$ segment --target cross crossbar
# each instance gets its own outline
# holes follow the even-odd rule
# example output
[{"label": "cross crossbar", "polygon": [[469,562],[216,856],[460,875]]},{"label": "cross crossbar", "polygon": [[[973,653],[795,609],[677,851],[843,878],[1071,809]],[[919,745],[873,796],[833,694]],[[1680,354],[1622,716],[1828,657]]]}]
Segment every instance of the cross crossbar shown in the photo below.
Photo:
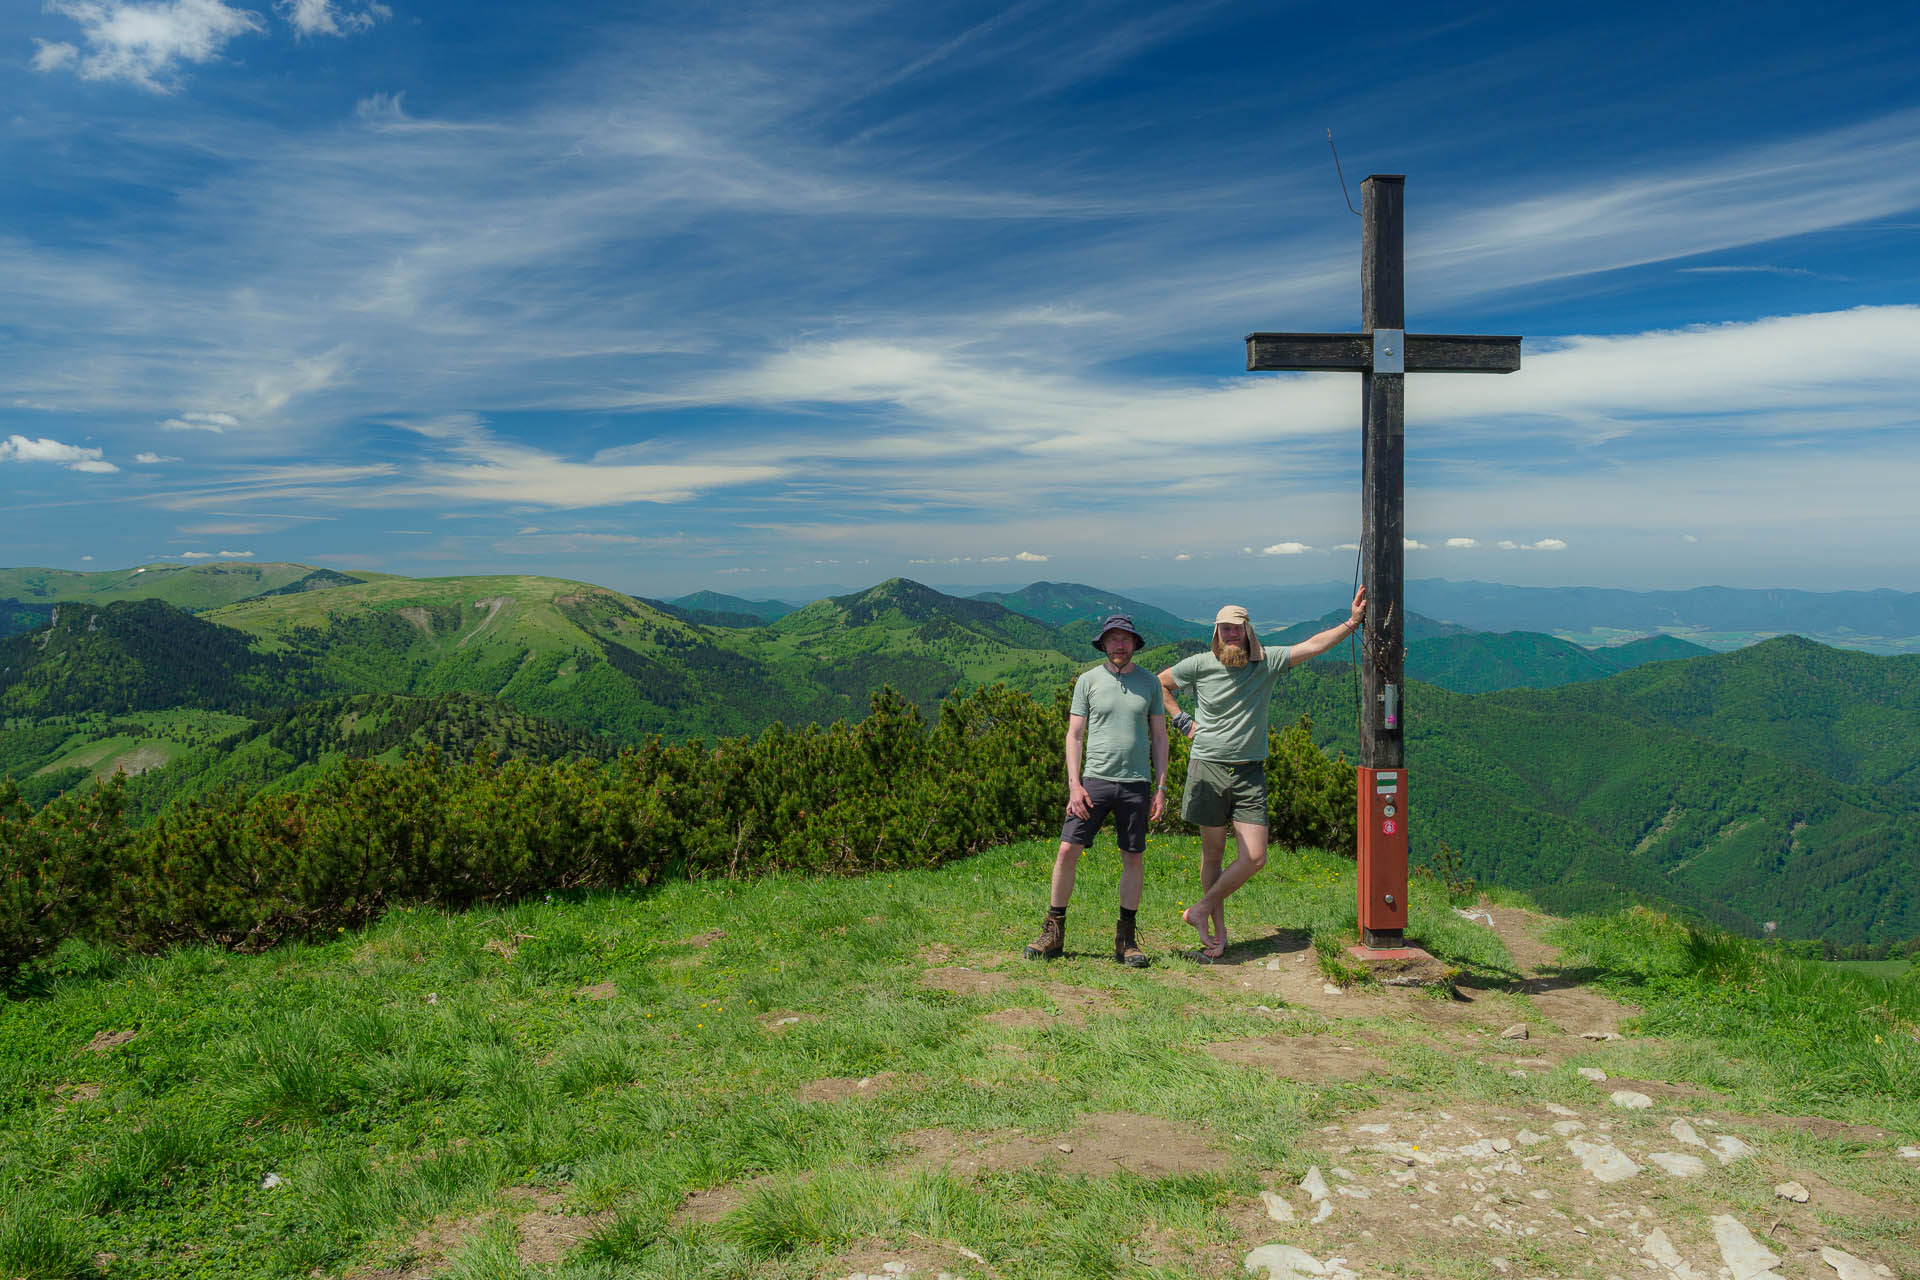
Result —
[{"label": "cross crossbar", "polygon": [[[1246,335],[1247,371],[1372,371],[1373,342],[1370,334],[1257,332]],[[1404,339],[1404,372],[1451,372],[1512,373],[1521,367],[1521,337],[1407,333]]]}]

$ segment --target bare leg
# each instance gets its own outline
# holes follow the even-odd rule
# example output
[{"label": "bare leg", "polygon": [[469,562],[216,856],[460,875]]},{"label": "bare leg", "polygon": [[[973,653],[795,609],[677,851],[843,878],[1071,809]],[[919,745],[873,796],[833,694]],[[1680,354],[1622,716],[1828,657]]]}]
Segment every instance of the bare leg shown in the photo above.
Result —
[{"label": "bare leg", "polygon": [[[1264,867],[1267,859],[1268,829],[1264,824],[1237,821],[1233,824],[1238,854],[1236,860],[1207,885],[1202,899],[1187,909],[1184,918],[1199,931],[1195,918],[1205,921],[1223,908],[1224,900]],[[1213,829],[1203,829],[1203,884],[1206,879],[1205,841]],[[1225,952],[1223,916],[1221,924],[1220,950],[1208,952],[1216,956]],[[1224,846],[1224,828],[1220,828],[1222,840]]]},{"label": "bare leg", "polygon": [[[1052,873],[1050,896],[1050,906],[1064,910],[1068,905],[1075,885],[1077,866],[1084,847],[1067,841],[1061,841]],[[1140,890],[1136,887],[1136,901]]]},{"label": "bare leg", "polygon": [[1222,874],[1222,863],[1228,827],[1201,827],[1202,849],[1201,882],[1203,898],[1185,910],[1182,919],[1199,934],[1203,953],[1216,958],[1224,950],[1223,946],[1216,950],[1211,918],[1214,908],[1200,910],[1209,893]]},{"label": "bare leg", "polygon": [[1138,910],[1142,896],[1144,880],[1144,851],[1131,853],[1122,851],[1120,855],[1122,863],[1119,891],[1119,904],[1123,909]]}]

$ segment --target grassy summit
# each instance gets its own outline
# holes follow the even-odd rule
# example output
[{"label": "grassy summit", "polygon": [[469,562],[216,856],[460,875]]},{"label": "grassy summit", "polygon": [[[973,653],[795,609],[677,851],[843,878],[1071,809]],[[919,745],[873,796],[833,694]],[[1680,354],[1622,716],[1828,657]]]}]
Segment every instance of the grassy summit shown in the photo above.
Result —
[{"label": "grassy summit", "polygon": [[[1361,1275],[1483,1276],[1633,1274],[1668,1256],[1711,1276],[1736,1228],[1782,1258],[1784,1275],[1834,1274],[1821,1249],[1914,1273],[1920,1137],[1920,988],[1807,967],[1640,912],[1564,924],[1498,901],[1488,923],[1456,913],[1435,886],[1416,886],[1412,931],[1459,971],[1460,1000],[1355,983],[1337,945],[1351,928],[1351,865],[1316,854],[1282,855],[1231,906],[1237,946],[1218,967],[1185,963],[1172,915],[1197,880],[1193,842],[1155,838],[1143,920],[1155,967],[1129,972],[1105,957],[1116,868],[1102,847],[1083,869],[1064,962],[1036,966],[1017,957],[1040,904],[1050,845],[1013,845],[927,873],[696,883],[448,916],[398,910],[367,931],[251,957],[195,948],[131,961],[70,944],[48,985],[0,1007],[0,1274],[43,1276],[841,1277],[901,1265],[918,1277],[1229,1277],[1255,1247],[1282,1243]],[[1805,1204],[1774,1196],[1791,1179],[1808,1192]],[[1284,1202],[1295,1220],[1275,1222],[1262,1193]]]}]

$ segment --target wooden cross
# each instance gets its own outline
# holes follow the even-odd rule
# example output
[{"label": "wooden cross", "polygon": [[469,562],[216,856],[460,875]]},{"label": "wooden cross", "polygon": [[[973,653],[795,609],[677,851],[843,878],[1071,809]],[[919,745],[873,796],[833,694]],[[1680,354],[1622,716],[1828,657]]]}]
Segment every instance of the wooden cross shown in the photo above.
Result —
[{"label": "wooden cross", "polygon": [[1246,337],[1248,371],[1356,371],[1362,374],[1363,467],[1361,560],[1369,601],[1363,632],[1363,707],[1358,776],[1358,905],[1362,944],[1369,949],[1402,947],[1406,920],[1407,856],[1404,681],[1403,532],[1404,374],[1418,372],[1512,373],[1521,367],[1521,337],[1407,334],[1404,316],[1404,175],[1375,174],[1363,180],[1362,333],[1252,333]]}]

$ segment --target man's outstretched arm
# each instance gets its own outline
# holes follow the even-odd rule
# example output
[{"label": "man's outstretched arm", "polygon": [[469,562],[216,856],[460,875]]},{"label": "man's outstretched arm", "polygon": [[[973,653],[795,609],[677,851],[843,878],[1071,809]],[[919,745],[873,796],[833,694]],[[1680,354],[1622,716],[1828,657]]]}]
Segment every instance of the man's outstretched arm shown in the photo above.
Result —
[{"label": "man's outstretched arm", "polygon": [[1361,585],[1353,599],[1349,620],[1290,646],[1286,664],[1290,667],[1320,655],[1359,630],[1365,613],[1366,587]]}]

